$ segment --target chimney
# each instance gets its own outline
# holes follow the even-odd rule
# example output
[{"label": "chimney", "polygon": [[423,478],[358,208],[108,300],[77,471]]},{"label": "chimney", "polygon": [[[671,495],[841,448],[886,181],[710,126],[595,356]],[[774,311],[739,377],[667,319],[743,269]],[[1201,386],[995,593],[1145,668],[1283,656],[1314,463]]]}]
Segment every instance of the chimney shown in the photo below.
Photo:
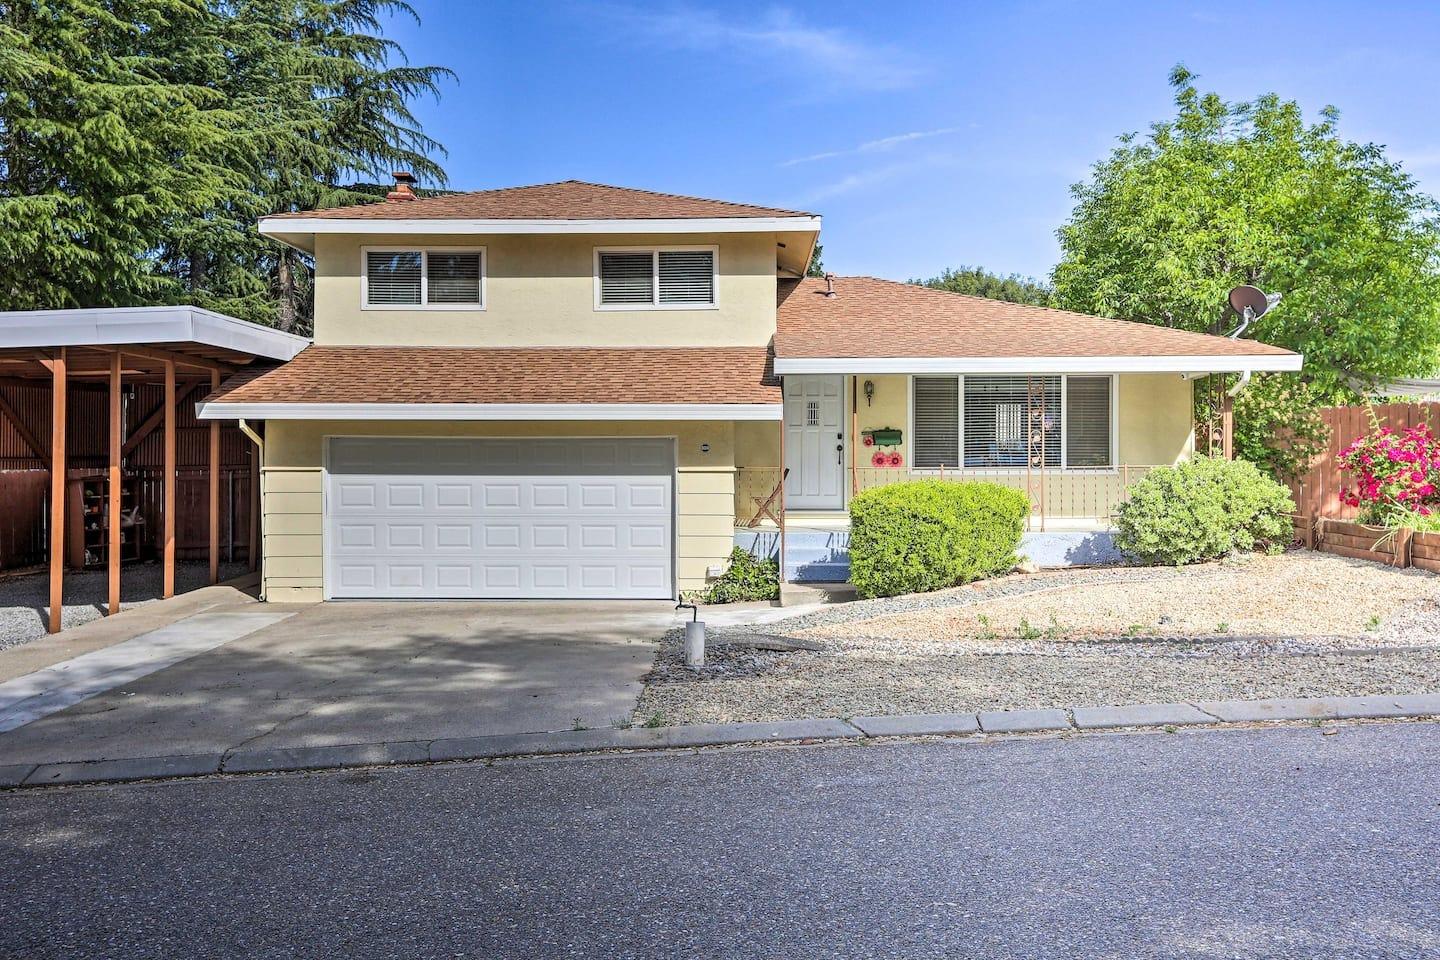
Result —
[{"label": "chimney", "polygon": [[392,174],[395,181],[394,189],[386,195],[387,202],[394,202],[411,201],[417,199],[413,186],[416,181],[416,177],[408,171],[397,171]]},{"label": "chimney", "polygon": [[828,298],[834,298],[836,294],[834,287],[834,275],[831,273],[826,273],[824,277],[826,284],[826,289],[825,296]]}]

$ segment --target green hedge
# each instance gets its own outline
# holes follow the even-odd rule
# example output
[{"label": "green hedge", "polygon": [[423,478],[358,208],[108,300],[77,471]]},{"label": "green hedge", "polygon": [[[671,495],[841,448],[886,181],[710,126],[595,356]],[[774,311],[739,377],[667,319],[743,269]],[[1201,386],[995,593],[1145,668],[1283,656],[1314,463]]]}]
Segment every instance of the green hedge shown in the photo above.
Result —
[{"label": "green hedge", "polygon": [[1130,486],[1130,497],[1117,509],[1115,546],[1131,557],[1147,563],[1178,565],[1219,558],[1236,551],[1278,550],[1294,536],[1290,515],[1295,508],[1287,489],[1248,462],[1198,457],[1173,467],[1157,468]]},{"label": "green hedge", "polygon": [[1017,562],[1016,551],[1029,509],[1029,499],[1019,491],[991,483],[932,480],[915,480],[874,488],[858,494],[850,504],[851,528],[850,555],[851,579],[860,597],[867,598],[943,589],[1009,571]]}]

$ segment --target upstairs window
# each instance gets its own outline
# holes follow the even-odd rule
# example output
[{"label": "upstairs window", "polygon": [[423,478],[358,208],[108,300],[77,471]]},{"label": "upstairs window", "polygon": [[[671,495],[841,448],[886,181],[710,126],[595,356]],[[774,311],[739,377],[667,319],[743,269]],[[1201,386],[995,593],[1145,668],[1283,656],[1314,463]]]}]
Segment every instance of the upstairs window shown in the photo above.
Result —
[{"label": "upstairs window", "polygon": [[596,309],[691,309],[716,306],[716,274],[717,252],[714,247],[696,248],[688,247],[669,249],[640,249],[628,248],[596,251]]},{"label": "upstairs window", "polygon": [[365,307],[380,309],[456,309],[475,310],[484,308],[484,248],[448,249],[406,249],[402,250],[366,248],[363,253],[362,302]]}]

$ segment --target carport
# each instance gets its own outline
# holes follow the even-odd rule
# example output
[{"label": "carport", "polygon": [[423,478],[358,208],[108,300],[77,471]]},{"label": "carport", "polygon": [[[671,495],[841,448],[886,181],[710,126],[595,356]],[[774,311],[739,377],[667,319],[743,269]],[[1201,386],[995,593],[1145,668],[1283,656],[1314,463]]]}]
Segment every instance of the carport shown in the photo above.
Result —
[{"label": "carport", "polygon": [[[231,374],[254,365],[289,361],[310,343],[306,339],[191,306],[0,312],[0,468],[0,506],[13,539],[17,527],[32,536],[43,534],[50,582],[48,630],[61,630],[65,566],[106,568],[108,579],[107,615],[119,612],[121,564],[153,547],[163,566],[163,598],[174,595],[179,463],[204,484],[206,546],[211,584],[218,580],[221,524],[222,463],[243,460],[251,476],[240,492],[230,483],[229,498],[250,497],[246,551],[253,570],[259,559],[258,458],[238,428],[213,421],[202,427],[185,403],[197,401]],[[187,450],[178,449],[182,415],[186,423]],[[233,541],[236,504],[226,503]],[[34,482],[37,470],[45,473],[44,487]]]}]

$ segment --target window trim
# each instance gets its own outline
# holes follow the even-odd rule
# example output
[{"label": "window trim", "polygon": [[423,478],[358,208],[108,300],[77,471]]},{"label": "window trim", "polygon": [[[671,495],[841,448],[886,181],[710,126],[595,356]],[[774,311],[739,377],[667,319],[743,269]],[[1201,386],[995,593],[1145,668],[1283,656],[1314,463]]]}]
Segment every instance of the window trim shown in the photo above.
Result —
[{"label": "window trim", "polygon": [[[391,311],[484,312],[488,307],[487,275],[488,271],[488,248],[482,245],[442,246],[396,245],[361,245],[360,293],[360,309],[368,311]],[[421,302],[417,304],[373,304],[369,301],[368,278],[368,257],[371,252],[380,253],[419,253],[421,257]],[[480,299],[478,303],[428,303],[428,277],[429,255],[431,253],[477,253],[479,257],[479,293]]]},{"label": "window trim", "polygon": [[[603,312],[628,311],[680,311],[718,310],[720,305],[719,260],[719,244],[675,245],[606,246],[592,248],[592,263],[594,310]],[[660,303],[659,254],[665,252],[691,252],[708,251],[712,253],[712,300],[708,303]],[[652,263],[652,301],[648,304],[602,304],[602,288],[600,267],[601,257],[603,253],[650,253]]]},{"label": "window trim", "polygon": [[[1089,377],[1107,376],[1110,382],[1109,400],[1110,404],[1109,429],[1110,465],[1093,467],[1072,467],[1068,465],[1068,378],[1070,373],[1053,374],[1049,372],[1035,376],[1060,376],[1060,447],[1061,461],[1060,465],[1043,469],[1076,474],[1114,474],[1119,472],[1121,464],[1119,445],[1119,374],[1102,372],[1090,373],[1074,372],[1074,376]],[[907,376],[908,404],[906,443],[906,461],[912,474],[939,475],[941,471],[937,468],[919,468],[914,466],[915,416],[915,373]],[[962,463],[964,458],[965,430],[965,409],[964,374],[954,374],[959,396],[958,423],[959,427],[958,446]],[[1024,465],[1012,467],[966,467],[960,464],[953,468],[947,465],[946,470],[979,475],[1001,475],[1027,469]],[[945,374],[921,374],[917,376],[938,377]],[[977,377],[989,377],[993,374],[973,374]]]}]

